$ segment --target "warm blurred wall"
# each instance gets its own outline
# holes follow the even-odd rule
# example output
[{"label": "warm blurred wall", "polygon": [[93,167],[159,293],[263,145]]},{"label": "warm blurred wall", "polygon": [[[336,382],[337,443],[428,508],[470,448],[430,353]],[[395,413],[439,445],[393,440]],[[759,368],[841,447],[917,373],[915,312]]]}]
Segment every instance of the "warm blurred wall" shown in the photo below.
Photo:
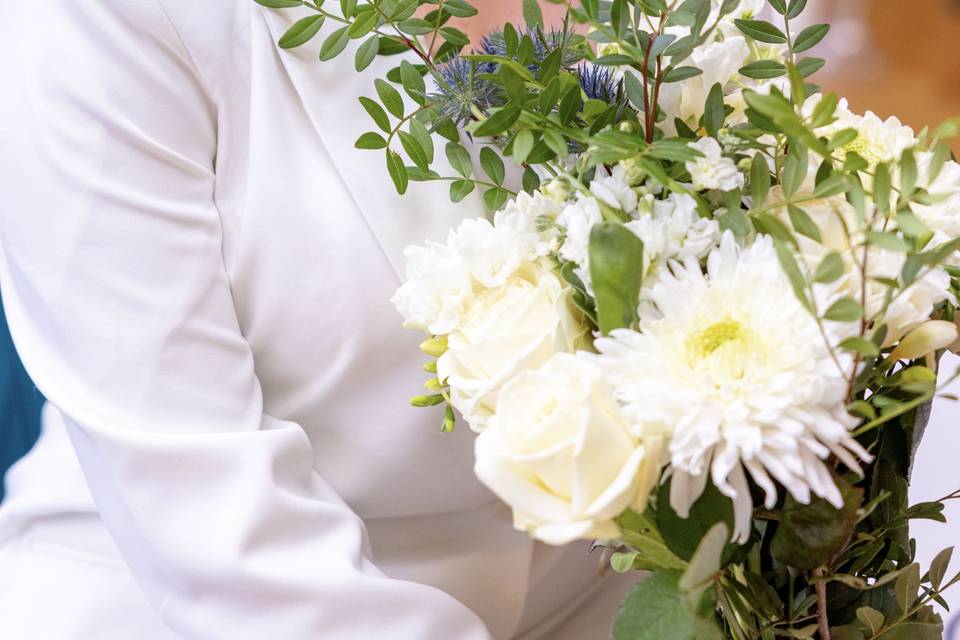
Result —
[{"label": "warm blurred wall", "polygon": [[[827,58],[828,66],[815,78],[823,87],[848,98],[853,109],[859,111],[871,110],[883,117],[895,115],[918,131],[927,125],[934,126],[946,119],[960,115],[960,0],[810,0],[809,19],[831,23],[832,29],[819,54]],[[955,150],[960,154],[960,142],[954,142]]]}]

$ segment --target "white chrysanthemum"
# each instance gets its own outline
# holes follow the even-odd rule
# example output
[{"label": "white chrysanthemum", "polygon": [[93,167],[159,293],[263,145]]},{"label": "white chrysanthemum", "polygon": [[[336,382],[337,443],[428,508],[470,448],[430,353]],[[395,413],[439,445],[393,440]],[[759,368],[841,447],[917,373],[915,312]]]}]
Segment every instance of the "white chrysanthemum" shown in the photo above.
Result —
[{"label": "white chrysanthemum", "polygon": [[670,500],[675,510],[684,517],[703,489],[709,473],[715,485],[735,502],[736,538],[744,542],[749,535],[752,504],[746,473],[766,492],[765,504],[772,508],[778,499],[772,478],[777,480],[799,501],[806,504],[814,493],[839,507],[843,500],[824,461],[832,452],[852,469],[859,470],[855,455],[868,460],[869,456],[848,432],[857,423],[845,412],[846,373],[852,365],[848,356],[838,354],[843,372],[834,362],[815,322],[795,297],[781,269],[769,238],[760,236],[752,246],[741,251],[728,231],[717,249],[708,256],[707,275],[693,259],[663,275],[650,294],[656,311],[641,310],[641,332],[621,330],[596,341],[600,362],[633,424],[644,433],[667,434],[673,478]]},{"label": "white chrysanthemum", "polygon": [[473,282],[465,263],[458,253],[448,246],[435,243],[428,243],[424,246],[408,246],[404,253],[407,260],[405,282],[395,293],[391,300],[405,320],[405,328],[420,329],[436,335],[447,334],[458,326],[473,295]]},{"label": "white chrysanthemum", "polygon": [[638,202],[638,195],[636,190],[631,186],[626,178],[626,173],[623,166],[617,165],[612,169],[612,174],[595,178],[590,185],[590,191],[598,199],[611,207],[619,209],[628,214],[632,214],[637,210]]},{"label": "white chrysanthemum", "polygon": [[[960,237],[960,164],[953,161],[946,161],[933,183],[929,179],[929,167],[932,157],[931,152],[919,152],[917,156],[918,172],[920,182],[937,201],[928,205],[911,203],[912,210],[922,222],[934,232],[934,236],[927,247],[932,248],[943,243]],[[955,252],[946,263],[955,266],[960,266],[960,253]]]},{"label": "white chrysanthemum", "polygon": [[737,167],[733,160],[722,155],[722,149],[717,140],[711,137],[706,137],[689,144],[690,147],[704,154],[692,161],[687,161],[685,165],[690,174],[694,188],[699,190],[714,189],[728,191],[744,186],[744,177]]}]

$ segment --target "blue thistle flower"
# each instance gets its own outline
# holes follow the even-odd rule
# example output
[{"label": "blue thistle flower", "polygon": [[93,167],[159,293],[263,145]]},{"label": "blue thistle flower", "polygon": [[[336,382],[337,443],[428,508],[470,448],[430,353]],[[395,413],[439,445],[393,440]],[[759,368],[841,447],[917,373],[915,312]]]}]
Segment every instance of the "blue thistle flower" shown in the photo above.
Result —
[{"label": "blue thistle flower", "polygon": [[584,63],[577,68],[579,82],[581,87],[588,98],[612,103],[617,102],[619,82],[610,70],[601,66]]},{"label": "blue thistle flower", "polygon": [[[521,35],[529,36],[534,46],[534,61],[530,66],[530,70],[536,70],[546,57],[553,51],[564,45],[575,34],[571,31],[556,30],[542,31],[535,28],[527,28]],[[507,53],[503,30],[497,29],[481,40],[480,50],[482,54],[506,57]],[[563,66],[573,65],[579,58],[579,54],[569,49],[564,55]]]},{"label": "blue thistle flower", "polygon": [[440,78],[436,83],[436,92],[430,97],[436,102],[439,113],[450,118],[460,126],[471,120],[473,106],[487,112],[492,107],[502,106],[504,102],[500,87],[479,76],[492,71],[487,64],[477,64],[460,57],[456,57],[436,67]]}]

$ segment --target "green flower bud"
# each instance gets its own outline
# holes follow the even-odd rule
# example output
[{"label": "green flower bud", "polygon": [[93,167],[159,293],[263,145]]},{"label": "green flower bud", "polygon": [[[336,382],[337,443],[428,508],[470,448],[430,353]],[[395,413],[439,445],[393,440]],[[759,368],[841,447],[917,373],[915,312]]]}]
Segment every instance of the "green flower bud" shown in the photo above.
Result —
[{"label": "green flower bud", "polygon": [[423,364],[423,370],[430,373],[437,373],[437,361],[429,361]]},{"label": "green flower bud", "polygon": [[441,432],[446,433],[453,432],[456,424],[456,420],[453,408],[447,405],[441,427]]},{"label": "green flower bud", "polygon": [[439,405],[446,401],[442,394],[433,394],[429,395],[422,395],[411,398],[411,405],[418,407],[429,407]]},{"label": "green flower bud", "polygon": [[419,347],[421,351],[428,355],[435,357],[440,357],[448,348],[447,336],[436,336],[421,343]]},{"label": "green flower bud", "polygon": [[427,381],[424,385],[425,388],[430,391],[437,391],[443,388],[443,385],[438,378],[434,378]]}]

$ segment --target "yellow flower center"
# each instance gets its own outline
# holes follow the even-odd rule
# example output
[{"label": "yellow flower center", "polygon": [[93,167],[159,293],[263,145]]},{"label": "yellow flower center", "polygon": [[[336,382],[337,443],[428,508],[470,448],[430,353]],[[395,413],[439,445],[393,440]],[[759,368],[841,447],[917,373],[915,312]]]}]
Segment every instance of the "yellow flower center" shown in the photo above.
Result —
[{"label": "yellow flower center", "polygon": [[732,342],[744,343],[749,336],[748,330],[735,320],[727,319],[712,324],[703,329],[692,334],[688,337],[686,346],[689,355],[696,359],[702,359],[711,355],[720,348]]},{"label": "yellow flower center", "polygon": [[879,149],[862,135],[860,135],[856,138],[839,149],[844,153],[840,154],[845,157],[846,153],[855,152],[867,161],[871,167],[880,163],[883,159]]}]

